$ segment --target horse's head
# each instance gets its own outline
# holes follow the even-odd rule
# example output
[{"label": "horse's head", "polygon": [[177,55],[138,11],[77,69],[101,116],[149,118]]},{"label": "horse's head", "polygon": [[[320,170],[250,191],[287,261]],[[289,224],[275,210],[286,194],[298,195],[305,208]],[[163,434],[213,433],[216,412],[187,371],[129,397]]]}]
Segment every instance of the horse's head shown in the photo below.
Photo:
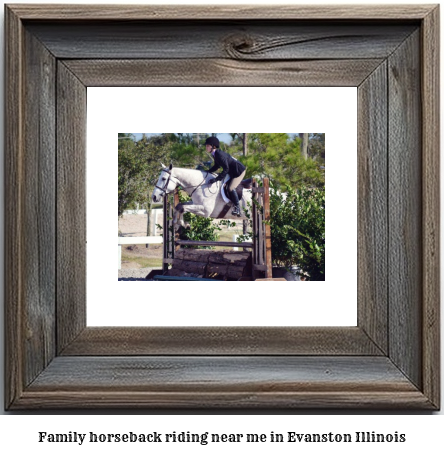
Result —
[{"label": "horse's head", "polygon": [[170,193],[174,191],[178,183],[176,178],[172,174],[172,169],[173,167],[171,163],[169,167],[162,170],[156,185],[152,194],[152,199],[155,204],[160,201],[164,195]]}]

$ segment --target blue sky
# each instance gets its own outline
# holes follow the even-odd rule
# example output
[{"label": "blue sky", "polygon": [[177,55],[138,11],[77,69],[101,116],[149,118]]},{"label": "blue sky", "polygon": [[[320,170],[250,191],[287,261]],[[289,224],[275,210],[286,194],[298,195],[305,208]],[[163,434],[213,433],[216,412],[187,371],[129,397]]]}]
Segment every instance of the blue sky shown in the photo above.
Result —
[{"label": "blue sky", "polygon": [[[218,133],[217,136],[219,139],[220,140],[225,143],[228,144],[231,142],[231,136],[227,133]],[[136,140],[140,140],[143,134],[144,133],[133,133],[136,139]],[[160,133],[146,133],[144,134],[148,137],[155,135],[162,134]],[[298,133],[289,133],[290,135],[294,135]]]}]

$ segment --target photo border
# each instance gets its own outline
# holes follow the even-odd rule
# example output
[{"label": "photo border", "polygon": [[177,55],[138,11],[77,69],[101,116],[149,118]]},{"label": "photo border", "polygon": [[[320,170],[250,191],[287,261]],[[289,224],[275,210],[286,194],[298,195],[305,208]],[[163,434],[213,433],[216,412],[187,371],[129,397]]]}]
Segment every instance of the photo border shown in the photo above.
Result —
[{"label": "photo border", "polygon": [[[161,6],[5,5],[6,57],[6,164],[5,168],[6,326],[6,409],[61,408],[385,408],[438,410],[440,406],[439,298],[439,5],[367,6],[191,7]],[[358,87],[358,327],[346,328],[86,328],[85,307],[86,247],[85,186],[86,86],[148,85],[353,85]],[[129,22],[156,21],[164,28],[179,30],[181,21],[214,22],[226,26],[221,56],[157,58],[129,55],[124,59],[118,37],[130,33]],[[272,28],[296,21],[306,22],[310,28],[343,24],[379,28],[377,34],[370,33],[356,45],[356,33],[341,37],[341,42],[362,54],[356,58],[338,56],[333,35],[313,40],[306,56],[263,57],[270,49],[256,37],[238,33],[235,25],[241,21],[247,26],[259,20]],[[91,25],[113,27],[117,37],[96,35],[89,43],[89,58],[79,56],[79,38]],[[374,55],[374,36],[381,36],[381,26],[392,28],[386,55]],[[222,69],[201,74],[203,57],[207,66]],[[58,27],[68,25],[71,35],[60,36]],[[330,53],[330,59],[319,58],[320,51]],[[187,50],[191,53],[197,51],[195,42]]]}]

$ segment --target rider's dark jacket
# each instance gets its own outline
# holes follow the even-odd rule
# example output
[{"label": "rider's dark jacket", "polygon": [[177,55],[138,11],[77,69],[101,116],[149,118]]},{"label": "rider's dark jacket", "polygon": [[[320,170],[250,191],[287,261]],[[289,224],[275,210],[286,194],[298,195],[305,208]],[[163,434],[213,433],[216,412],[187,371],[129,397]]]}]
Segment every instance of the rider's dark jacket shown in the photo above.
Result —
[{"label": "rider's dark jacket", "polygon": [[222,167],[223,171],[215,178],[216,181],[223,180],[228,173],[232,179],[239,176],[243,173],[246,168],[243,164],[231,156],[227,153],[219,149],[217,149],[214,154],[214,166],[210,168],[208,172],[212,173]]}]

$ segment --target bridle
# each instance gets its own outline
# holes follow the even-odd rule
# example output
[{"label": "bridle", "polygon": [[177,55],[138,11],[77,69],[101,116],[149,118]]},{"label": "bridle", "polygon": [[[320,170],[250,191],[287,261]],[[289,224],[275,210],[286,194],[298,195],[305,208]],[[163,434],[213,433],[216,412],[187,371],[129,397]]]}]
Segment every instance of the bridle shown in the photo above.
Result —
[{"label": "bridle", "polygon": [[181,186],[183,190],[190,188],[194,188],[194,189],[190,196],[191,197],[197,189],[197,188],[201,187],[206,180],[207,175],[208,177],[208,172],[203,181],[197,186],[183,187],[179,180],[173,176],[172,175],[170,170],[164,168],[163,172],[167,173],[169,176],[163,188],[162,188],[155,184],[155,188],[159,189],[162,192],[161,197],[165,195],[170,194],[167,191],[170,180],[174,183],[176,184],[176,188],[179,184]]},{"label": "bridle", "polygon": [[170,170],[165,169],[162,171],[168,174],[168,178],[163,188],[162,188],[157,185],[155,185],[155,188],[159,189],[162,193],[161,197],[169,193],[167,191],[170,180],[171,181],[177,185],[180,185],[180,182],[173,176],[172,175]]}]

